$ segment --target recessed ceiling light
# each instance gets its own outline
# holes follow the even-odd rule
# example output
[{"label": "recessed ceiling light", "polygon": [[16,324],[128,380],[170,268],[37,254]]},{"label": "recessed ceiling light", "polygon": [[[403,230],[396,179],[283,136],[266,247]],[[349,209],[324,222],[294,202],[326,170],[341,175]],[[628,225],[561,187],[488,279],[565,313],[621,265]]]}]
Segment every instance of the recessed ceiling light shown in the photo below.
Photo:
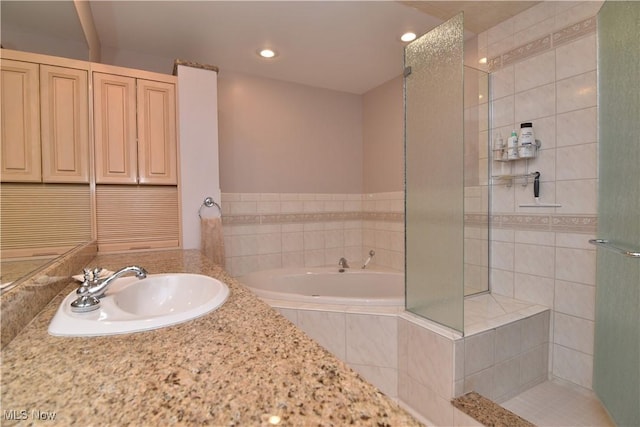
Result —
[{"label": "recessed ceiling light", "polygon": [[276,56],[276,52],[270,49],[262,49],[258,51],[258,55],[264,58],[268,58],[266,59],[272,58]]},{"label": "recessed ceiling light", "polygon": [[411,32],[406,32],[408,33],[404,33],[401,37],[401,40],[404,42],[408,42],[412,41],[416,39],[416,34]]}]

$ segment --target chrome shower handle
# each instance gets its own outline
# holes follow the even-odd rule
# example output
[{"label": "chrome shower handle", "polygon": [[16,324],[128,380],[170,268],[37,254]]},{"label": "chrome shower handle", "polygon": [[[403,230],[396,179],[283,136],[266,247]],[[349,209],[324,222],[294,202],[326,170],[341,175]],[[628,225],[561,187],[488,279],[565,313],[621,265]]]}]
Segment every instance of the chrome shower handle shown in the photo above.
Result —
[{"label": "chrome shower handle", "polygon": [[640,258],[640,251],[630,251],[621,248],[609,242],[609,240],[603,239],[590,239],[589,242],[594,245],[599,246],[631,258]]}]

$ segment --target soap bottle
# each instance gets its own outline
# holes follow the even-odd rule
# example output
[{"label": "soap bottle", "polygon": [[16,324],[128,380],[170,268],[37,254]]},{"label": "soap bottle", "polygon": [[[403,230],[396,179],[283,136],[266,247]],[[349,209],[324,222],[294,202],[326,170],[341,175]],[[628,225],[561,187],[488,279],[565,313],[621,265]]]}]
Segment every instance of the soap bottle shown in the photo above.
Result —
[{"label": "soap bottle", "polygon": [[513,130],[510,137],[508,138],[507,143],[507,156],[508,160],[513,160],[518,159],[518,138],[517,134],[515,130]]},{"label": "soap bottle", "polygon": [[501,133],[499,132],[494,141],[494,146],[493,150],[494,156],[494,160],[496,160],[501,161],[506,159],[506,146],[503,138]]},{"label": "soap bottle", "polygon": [[535,152],[536,146],[532,123],[528,122],[526,123],[522,123],[521,126],[519,142],[519,157],[524,158],[530,158],[535,156]]}]

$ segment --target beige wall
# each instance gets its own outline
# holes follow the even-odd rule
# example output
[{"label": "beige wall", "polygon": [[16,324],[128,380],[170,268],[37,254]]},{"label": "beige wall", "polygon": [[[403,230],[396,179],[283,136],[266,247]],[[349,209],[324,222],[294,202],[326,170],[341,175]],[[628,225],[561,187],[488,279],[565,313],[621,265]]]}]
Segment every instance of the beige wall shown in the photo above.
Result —
[{"label": "beige wall", "polygon": [[399,76],[371,90],[363,95],[363,121],[362,125],[364,146],[363,153],[363,193],[398,191],[403,190],[404,169],[403,148],[403,76]]},{"label": "beige wall", "polygon": [[362,105],[361,96],[235,73],[222,71],[219,76],[219,137],[221,190],[225,192],[332,193],[362,193]]},{"label": "beige wall", "polygon": [[3,48],[22,51],[82,60],[89,60],[89,51],[86,43],[82,43],[70,40],[43,35],[25,31],[2,22],[1,40]]}]

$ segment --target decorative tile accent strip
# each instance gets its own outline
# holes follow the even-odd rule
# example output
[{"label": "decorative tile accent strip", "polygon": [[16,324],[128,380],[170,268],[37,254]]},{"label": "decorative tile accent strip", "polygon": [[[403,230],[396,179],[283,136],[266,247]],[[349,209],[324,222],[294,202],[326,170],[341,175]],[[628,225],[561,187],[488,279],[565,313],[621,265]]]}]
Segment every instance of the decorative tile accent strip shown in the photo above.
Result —
[{"label": "decorative tile accent strip", "polygon": [[261,215],[223,215],[222,220],[224,225],[233,225],[258,224],[262,223],[260,222]]},{"label": "decorative tile accent strip", "polygon": [[352,212],[333,212],[311,213],[302,213],[251,215],[223,215],[223,223],[227,225],[268,224],[297,223],[312,222],[325,222],[348,221],[367,220],[393,222],[404,222],[404,214],[401,212],[369,212],[356,211]]},{"label": "decorative tile accent strip", "polygon": [[364,212],[362,218],[364,220],[376,221],[391,222],[404,222],[404,212]]},{"label": "decorative tile accent strip", "polygon": [[489,224],[489,215],[485,214],[465,214],[464,217],[464,224],[467,225],[473,225],[488,226]]},{"label": "decorative tile accent strip", "polygon": [[553,215],[551,218],[551,229],[554,231],[565,231],[584,232],[595,233],[597,230],[597,217],[589,216],[557,216]]},{"label": "decorative tile accent strip", "polygon": [[[542,231],[573,232],[596,234],[597,225],[597,216],[579,215],[565,215],[497,213],[491,215],[483,214],[465,214],[463,224],[473,226],[488,226],[500,228]],[[241,225],[272,224],[353,221],[361,220],[400,223],[404,223],[404,212],[378,212],[354,211],[349,212],[296,213],[282,214],[261,214],[223,215],[223,221],[224,225]]]},{"label": "decorative tile accent strip", "polygon": [[564,28],[561,30],[553,33],[553,46],[555,47],[569,42],[579,38],[596,31],[597,25],[597,20],[595,16],[583,21]]},{"label": "decorative tile accent strip", "polygon": [[495,71],[502,67],[502,56],[499,56],[489,59],[488,64],[488,71],[491,72]]},{"label": "decorative tile accent strip", "polygon": [[541,229],[545,230],[549,229],[550,220],[548,215],[533,215],[529,214],[523,215],[514,214],[512,215],[501,215],[500,220],[502,228],[513,228],[535,230]]},{"label": "decorative tile accent strip", "polygon": [[491,227],[513,229],[540,231],[546,231],[580,233],[586,233],[595,234],[597,230],[597,216],[575,215],[521,214],[494,214],[491,218]]},{"label": "decorative tile accent strip", "polygon": [[551,46],[551,36],[548,35],[516,48],[502,55],[502,65],[506,66],[544,51],[548,50]]},{"label": "decorative tile accent strip", "polygon": [[491,58],[488,62],[488,66],[489,72],[493,72],[503,67],[528,58],[537,54],[595,32],[597,27],[597,18],[594,16],[566,27],[533,41],[527,43],[495,57]]}]

